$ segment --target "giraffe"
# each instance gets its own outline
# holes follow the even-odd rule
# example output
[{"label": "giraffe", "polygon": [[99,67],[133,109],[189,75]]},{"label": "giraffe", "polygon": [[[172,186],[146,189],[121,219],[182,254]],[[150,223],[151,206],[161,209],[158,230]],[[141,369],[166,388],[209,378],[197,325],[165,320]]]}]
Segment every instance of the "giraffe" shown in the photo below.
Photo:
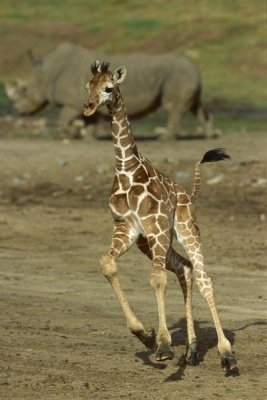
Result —
[{"label": "giraffe", "polygon": [[[221,365],[229,371],[236,369],[236,361],[233,355],[230,343],[224,334],[215,303],[213,284],[204,267],[204,259],[202,254],[199,230],[196,221],[194,204],[200,191],[200,167],[203,163],[228,159],[229,155],[222,149],[209,150],[195,165],[194,190],[189,196],[182,187],[155,168],[151,162],[143,157],[136,146],[119,86],[126,78],[126,68],[122,66],[117,68],[113,74],[109,69],[109,63],[96,61],[91,67],[93,78],[85,85],[89,96],[84,105],[84,116],[91,116],[102,105],[106,104],[112,119],[111,126],[115,155],[115,176],[109,205],[114,221],[114,228],[110,247],[100,260],[101,271],[113,288],[124,313],[128,328],[146,347],[156,351],[156,358],[159,362],[175,356],[171,349],[171,336],[166,325],[165,298],[167,286],[167,269],[176,274],[182,290],[186,309],[188,343],[186,356],[188,364],[194,365],[198,364],[197,351],[197,340],[194,328],[192,309],[192,283],[193,273],[201,294],[209,306],[217,333]],[[117,260],[134,244],[153,262],[150,274],[150,284],[154,290],[157,302],[159,326],[157,336],[154,330],[148,331],[136,316],[129,304],[118,278]],[[173,237],[184,247],[189,259],[185,258],[176,252],[172,246]]]}]

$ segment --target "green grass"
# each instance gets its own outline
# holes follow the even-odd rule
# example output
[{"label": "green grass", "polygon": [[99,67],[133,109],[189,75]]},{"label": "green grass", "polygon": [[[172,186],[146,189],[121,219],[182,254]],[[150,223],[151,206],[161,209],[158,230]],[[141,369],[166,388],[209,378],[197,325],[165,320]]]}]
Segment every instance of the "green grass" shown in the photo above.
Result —
[{"label": "green grass", "polygon": [[[267,130],[267,118],[265,119],[250,118],[243,116],[236,118],[226,115],[216,115],[216,113],[213,117],[214,121],[213,122],[214,128],[219,130],[226,134],[235,132],[239,131],[240,133],[257,131],[262,132]],[[183,122],[183,125],[187,131],[194,131],[197,125],[196,121],[188,116],[186,116]]]},{"label": "green grass", "polygon": [[20,74],[30,68],[25,53],[28,48],[32,48],[44,55],[47,50],[66,38],[86,46],[95,46],[104,51],[112,52],[145,51],[151,53],[172,51],[191,55],[202,70],[206,99],[210,102],[217,98],[224,99],[234,105],[245,104],[267,107],[267,80],[266,76],[267,64],[266,6],[264,1],[238,0],[168,0],[155,0],[148,2],[137,0],[126,1],[120,0],[67,0],[63,2],[58,0],[32,0],[18,1],[2,0],[0,19],[0,51],[8,55],[9,64],[1,64],[0,79]]},{"label": "green grass", "polygon": [[[226,116],[216,116],[214,120],[214,125],[217,130],[219,129],[223,135],[229,135],[234,132],[240,132],[240,136],[246,132],[262,132],[266,131],[267,125],[267,120],[257,120],[242,118],[230,118]],[[9,139],[24,140],[57,140],[61,139],[64,137],[69,138],[68,133],[63,133],[59,130],[51,129],[46,129],[42,132],[35,134],[29,129],[22,128],[20,129],[7,129],[2,137]],[[141,120],[132,121],[131,125],[132,125],[134,135],[136,139],[149,138],[149,141],[157,136],[151,135],[154,132],[155,126],[164,126],[164,120],[158,125],[155,121],[155,116],[150,116],[152,117]],[[188,116],[183,121],[182,127],[184,132],[186,132],[192,135],[198,125],[194,119]],[[111,139],[109,124],[106,124],[107,130],[105,135],[101,134],[107,138]]]},{"label": "green grass", "polygon": [[[255,118],[251,118],[244,116],[236,117],[230,116],[226,114],[220,115],[211,113],[213,116],[213,124],[215,129],[220,131],[224,134],[228,134],[239,131],[242,135],[242,133],[252,131],[250,132],[256,131],[263,132],[267,130],[267,116],[265,119]],[[164,113],[160,111],[155,112],[157,113],[151,114],[146,118],[141,120],[136,120],[132,121],[133,133],[138,132],[138,136],[142,136],[146,137],[154,130],[156,126],[165,126],[166,122]],[[192,135],[200,125],[198,121],[190,114],[186,114],[182,121],[182,130]]]},{"label": "green grass", "polygon": [[12,108],[12,104],[10,100],[8,98],[6,94],[4,89],[4,85],[0,82],[0,117],[6,113],[7,111],[8,110]]}]

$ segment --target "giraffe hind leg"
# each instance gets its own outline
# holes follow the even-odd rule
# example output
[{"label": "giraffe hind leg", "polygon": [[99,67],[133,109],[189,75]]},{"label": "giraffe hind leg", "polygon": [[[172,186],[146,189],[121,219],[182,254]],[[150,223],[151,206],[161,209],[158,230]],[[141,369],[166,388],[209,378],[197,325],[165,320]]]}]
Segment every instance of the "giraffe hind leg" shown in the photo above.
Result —
[{"label": "giraffe hind leg", "polygon": [[176,275],[180,285],[183,293],[186,311],[187,329],[187,341],[186,360],[187,364],[195,366],[199,363],[198,356],[198,344],[194,328],[194,324],[192,310],[192,286],[193,282],[192,271],[192,266],[191,262],[179,254],[172,248],[171,248],[168,254],[167,263],[167,269],[171,271]]},{"label": "giraffe hind leg", "polygon": [[204,268],[204,259],[200,247],[200,239],[199,230],[192,215],[194,215],[194,211],[191,204],[184,205],[178,205],[176,212],[175,226],[175,230],[178,241],[181,243],[188,255],[193,267],[197,285],[202,296],[206,300],[211,312],[218,338],[218,349],[221,356],[222,364],[225,367],[229,370],[233,370],[236,369],[236,362],[232,353],[231,344],[225,336],[222,327],[218,314],[215,301],[214,290],[212,280],[208,275]]},{"label": "giraffe hind leg", "polygon": [[[193,317],[192,312],[192,266],[191,262],[186,259],[179,254],[172,248],[168,252],[167,258],[166,267],[169,271],[172,271],[176,275],[180,285],[183,293],[186,310],[187,329],[188,341],[186,355],[186,360],[189,365],[198,365],[197,345],[197,341],[196,336],[194,329]],[[148,241],[145,237],[139,236],[137,243],[138,248],[146,255],[152,260],[152,256]]]}]

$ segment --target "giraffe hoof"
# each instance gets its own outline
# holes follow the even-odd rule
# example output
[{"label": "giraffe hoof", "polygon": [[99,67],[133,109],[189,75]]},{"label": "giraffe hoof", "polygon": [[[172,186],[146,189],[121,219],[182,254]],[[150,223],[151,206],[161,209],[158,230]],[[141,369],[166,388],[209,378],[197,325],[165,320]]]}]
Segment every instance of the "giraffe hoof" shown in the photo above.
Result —
[{"label": "giraffe hoof", "polygon": [[222,368],[226,370],[226,376],[230,376],[231,375],[236,376],[234,375],[239,375],[239,371],[237,366],[237,362],[233,355],[234,354],[228,353],[224,355],[223,355],[221,359],[221,364]]},{"label": "giraffe hoof", "polygon": [[172,351],[169,347],[170,346],[164,345],[159,345],[159,346],[156,353],[156,360],[159,361],[163,361],[168,359],[172,359],[174,357],[174,353]]},{"label": "giraffe hoof", "polygon": [[142,331],[131,332],[148,348],[151,349],[155,349],[156,345],[156,337],[155,330],[152,328],[150,333],[148,333],[142,330]]},{"label": "giraffe hoof", "polygon": [[188,357],[188,354],[186,358],[186,362],[188,365],[195,366],[199,364],[199,362],[197,352],[193,352],[193,350]]},{"label": "giraffe hoof", "polygon": [[194,340],[188,347],[186,358],[186,361],[188,365],[194,366],[198,365],[199,361],[198,359],[197,348],[197,344],[198,346],[197,340]]}]

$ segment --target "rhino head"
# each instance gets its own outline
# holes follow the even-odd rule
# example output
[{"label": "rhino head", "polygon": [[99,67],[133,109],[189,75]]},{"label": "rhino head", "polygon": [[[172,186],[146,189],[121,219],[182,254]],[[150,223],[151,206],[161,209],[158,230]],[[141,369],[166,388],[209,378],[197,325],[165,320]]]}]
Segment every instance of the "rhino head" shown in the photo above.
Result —
[{"label": "rhino head", "polygon": [[26,80],[17,79],[16,81],[12,82],[5,82],[5,90],[8,97],[13,103],[15,108],[19,113],[24,114],[32,113],[40,109],[46,102],[44,97],[43,97],[36,84],[32,79]]},{"label": "rhino head", "polygon": [[31,52],[28,52],[29,56],[32,62],[34,67],[33,72],[30,78],[25,80],[21,79],[17,79],[14,81],[4,83],[6,93],[8,98],[13,102],[15,108],[19,113],[24,114],[33,113],[37,111],[46,104],[46,100],[43,94],[41,89],[40,80],[42,74],[41,67],[42,69],[42,64],[41,60],[34,60]]}]

